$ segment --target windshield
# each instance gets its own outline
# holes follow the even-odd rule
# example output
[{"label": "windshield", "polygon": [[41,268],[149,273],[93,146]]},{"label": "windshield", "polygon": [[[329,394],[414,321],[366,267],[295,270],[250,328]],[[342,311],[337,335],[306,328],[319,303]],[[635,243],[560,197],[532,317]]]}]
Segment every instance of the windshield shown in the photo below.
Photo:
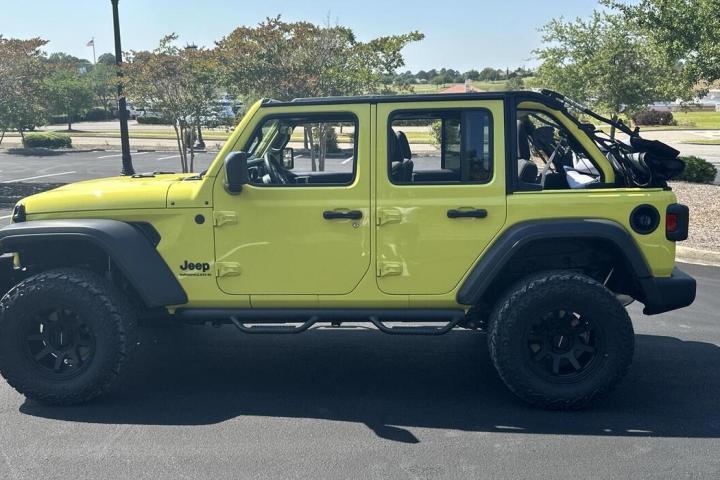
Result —
[{"label": "windshield", "polygon": [[268,150],[273,143],[278,133],[280,119],[272,119],[264,122],[257,135],[253,138],[247,151],[251,159],[252,158],[261,158]]}]

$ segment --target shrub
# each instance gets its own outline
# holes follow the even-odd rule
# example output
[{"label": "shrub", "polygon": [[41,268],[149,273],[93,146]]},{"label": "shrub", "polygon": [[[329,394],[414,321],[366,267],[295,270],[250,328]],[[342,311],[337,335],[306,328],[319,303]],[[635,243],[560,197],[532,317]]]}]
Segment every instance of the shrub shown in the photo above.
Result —
[{"label": "shrub", "polygon": [[681,175],[675,178],[675,180],[697,183],[713,183],[717,175],[717,168],[709,162],[701,158],[694,156],[679,157],[685,162],[685,168]]},{"label": "shrub", "polygon": [[53,132],[36,132],[34,133],[28,133],[24,135],[23,146],[27,148],[39,148],[39,147],[52,149],[65,148],[72,148],[72,141],[70,136]]},{"label": "shrub", "polygon": [[137,119],[138,124],[160,125],[169,124],[173,123],[167,120],[160,117],[154,116],[138,116]]},{"label": "shrub", "polygon": [[676,125],[672,112],[668,111],[663,111],[650,110],[638,113],[632,117],[634,123],[639,126],[646,125]]},{"label": "shrub", "polygon": [[84,116],[84,121],[100,121],[109,120],[111,117],[110,113],[104,109],[99,107],[95,107],[88,111]]},{"label": "shrub", "polygon": [[61,114],[63,115],[51,115],[49,118],[49,124],[52,125],[66,124],[68,123],[68,119],[67,115]]}]

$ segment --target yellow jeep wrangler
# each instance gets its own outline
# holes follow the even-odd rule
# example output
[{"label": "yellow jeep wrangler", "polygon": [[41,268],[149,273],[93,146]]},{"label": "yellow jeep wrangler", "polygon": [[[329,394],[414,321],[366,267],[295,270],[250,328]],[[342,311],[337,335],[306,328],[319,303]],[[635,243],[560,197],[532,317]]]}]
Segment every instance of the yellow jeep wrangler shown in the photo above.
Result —
[{"label": "yellow jeep wrangler", "polygon": [[696,282],[674,266],[675,243],[688,237],[688,208],[678,204],[666,181],[684,169],[675,149],[643,138],[621,122],[613,122],[556,93],[545,91],[446,95],[379,96],[260,101],[250,108],[211,166],[199,175],[158,172],[75,183],[23,199],[14,209],[12,224],[0,230],[3,293],[0,326],[0,372],[19,392],[42,403],[69,404],[86,401],[108,390],[137,342],[136,325],[157,320],[195,324],[230,324],[249,334],[298,333],[318,325],[366,322],[389,334],[441,335],[455,328],[486,331],[492,360],[507,387],[527,402],[548,408],[579,408],[615,385],[625,374],[633,357],[634,333],[625,305],[635,299],[645,304],[645,314],[657,314],[692,304]]}]

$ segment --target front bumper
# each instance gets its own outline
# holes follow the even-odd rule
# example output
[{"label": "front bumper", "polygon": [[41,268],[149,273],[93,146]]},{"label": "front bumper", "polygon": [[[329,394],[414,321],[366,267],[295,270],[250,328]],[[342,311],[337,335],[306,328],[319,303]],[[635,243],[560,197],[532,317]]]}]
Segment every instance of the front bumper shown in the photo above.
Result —
[{"label": "front bumper", "polygon": [[695,300],[696,292],[696,283],[695,279],[678,268],[674,267],[671,277],[652,277],[640,280],[641,286],[644,297],[644,307],[643,314],[650,315],[658,314],[688,306]]}]

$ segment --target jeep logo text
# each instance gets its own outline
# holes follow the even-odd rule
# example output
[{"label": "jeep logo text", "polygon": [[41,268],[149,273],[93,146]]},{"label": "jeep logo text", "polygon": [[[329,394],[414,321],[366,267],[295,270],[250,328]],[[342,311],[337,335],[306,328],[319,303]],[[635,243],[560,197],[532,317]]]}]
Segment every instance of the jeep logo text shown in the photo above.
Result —
[{"label": "jeep logo text", "polygon": [[190,262],[185,259],[184,264],[180,265],[180,269],[184,271],[198,271],[207,272],[210,268],[210,264],[206,262],[205,263],[195,262]]}]

